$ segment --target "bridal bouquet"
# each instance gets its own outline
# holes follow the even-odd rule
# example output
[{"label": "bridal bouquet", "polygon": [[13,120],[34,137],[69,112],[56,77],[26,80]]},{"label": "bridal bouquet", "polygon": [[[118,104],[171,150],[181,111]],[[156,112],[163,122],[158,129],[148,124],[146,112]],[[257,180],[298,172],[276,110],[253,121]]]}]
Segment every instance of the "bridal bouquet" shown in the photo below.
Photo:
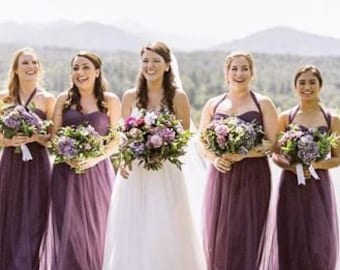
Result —
[{"label": "bridal bouquet", "polygon": [[[97,157],[104,154],[106,141],[106,137],[99,135],[95,130],[90,124],[85,123],[77,126],[71,126],[61,127],[51,141],[50,146],[51,151],[55,156],[54,164],[63,163],[67,161],[71,161],[80,162],[88,158]],[[86,172],[83,170],[78,168],[74,168],[75,172],[78,174]]]},{"label": "bridal bouquet", "polygon": [[122,133],[122,142],[120,146],[120,159],[124,164],[128,164],[135,160],[139,160],[139,165],[143,164],[143,168],[147,170],[158,170],[162,168],[163,162],[167,160],[176,165],[180,170],[182,163],[179,158],[185,154],[187,144],[191,136],[190,132],[183,129],[180,120],[177,120],[174,115],[165,110],[158,113],[154,112],[149,112],[145,110],[140,110],[138,117],[131,116],[126,119],[119,129]]},{"label": "bridal bouquet", "polygon": [[205,131],[201,132],[201,138],[205,145],[207,149],[213,152],[218,156],[228,153],[235,154],[245,154],[254,147],[262,143],[263,133],[262,126],[254,122],[247,122],[237,117],[228,117],[214,120],[209,124]]},{"label": "bridal bouquet", "polygon": [[[47,134],[48,128],[51,124],[51,121],[47,120],[43,120],[36,114],[31,110],[21,105],[10,105],[6,106],[2,106],[0,116],[0,130],[5,138],[11,138],[16,135],[31,136],[34,134]],[[20,153],[22,151],[23,161],[33,160],[31,154],[26,144],[16,148],[15,152]]]},{"label": "bridal bouquet", "polygon": [[279,151],[290,163],[296,165],[298,184],[305,185],[305,180],[304,169],[307,169],[314,179],[320,179],[311,164],[316,161],[325,160],[330,153],[332,147],[336,147],[339,139],[339,137],[334,134],[330,134],[322,131],[316,128],[303,129],[297,125],[290,125],[286,131],[280,133],[279,140]]}]

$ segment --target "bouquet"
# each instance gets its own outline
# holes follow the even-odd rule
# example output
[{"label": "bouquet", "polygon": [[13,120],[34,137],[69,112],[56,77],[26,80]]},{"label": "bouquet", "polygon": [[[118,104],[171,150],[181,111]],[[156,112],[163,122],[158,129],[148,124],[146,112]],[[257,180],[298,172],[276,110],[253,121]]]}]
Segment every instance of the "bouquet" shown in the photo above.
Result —
[{"label": "bouquet", "polygon": [[[92,157],[97,157],[105,153],[105,149],[106,139],[108,136],[112,138],[111,133],[106,137],[99,135],[91,125],[87,123],[76,126],[71,126],[61,127],[51,141],[50,146],[51,152],[56,155],[54,162],[55,164],[62,163],[69,161],[81,162],[82,161]],[[74,168],[76,174],[84,173],[86,171],[79,168]]]},{"label": "bouquet", "polygon": [[[0,118],[0,130],[5,138],[11,138],[16,135],[32,136],[34,134],[47,134],[48,128],[52,122],[48,120],[43,120],[36,114],[32,110],[25,107],[21,105],[8,105],[1,109]],[[21,146],[16,148],[15,152],[18,153],[22,152],[23,157],[23,161],[33,160],[31,154],[26,144]]]},{"label": "bouquet", "polygon": [[314,179],[320,179],[312,166],[312,162],[326,159],[330,153],[331,148],[336,147],[339,139],[339,137],[334,134],[330,134],[322,131],[316,128],[303,129],[297,125],[293,124],[288,127],[287,131],[279,133],[279,151],[290,163],[296,165],[298,184],[305,185],[305,180],[304,169],[307,169]]},{"label": "bouquet", "polygon": [[149,112],[143,109],[141,109],[136,117],[132,116],[128,117],[120,127],[119,129],[122,133],[122,142],[120,146],[120,159],[124,164],[128,164],[135,160],[139,160],[139,165],[143,164],[143,168],[147,170],[158,170],[162,168],[163,162],[167,160],[176,165],[180,170],[182,163],[179,158],[186,153],[186,147],[191,136],[190,132],[184,130],[180,121],[172,114],[165,110],[158,113],[154,112]]},{"label": "bouquet", "polygon": [[205,131],[201,132],[201,138],[206,146],[207,149],[213,152],[218,156],[228,153],[233,154],[246,154],[254,147],[262,143],[263,136],[264,132],[263,131],[262,126],[253,121],[254,122],[247,122],[237,117],[226,117],[228,118],[223,118],[212,121],[208,126]]}]

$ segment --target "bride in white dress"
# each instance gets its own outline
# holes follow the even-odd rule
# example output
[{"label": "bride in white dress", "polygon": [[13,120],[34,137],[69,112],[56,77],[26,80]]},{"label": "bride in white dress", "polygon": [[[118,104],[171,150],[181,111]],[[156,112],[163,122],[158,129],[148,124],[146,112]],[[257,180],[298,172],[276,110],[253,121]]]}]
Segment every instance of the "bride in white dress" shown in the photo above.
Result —
[{"label": "bride in white dress", "polygon": [[[205,270],[206,266],[201,243],[194,226],[187,193],[184,175],[176,166],[168,162],[164,163],[162,169],[155,171],[149,171],[144,169],[134,161],[131,167],[120,168],[120,173],[116,179],[112,195],[108,219],[104,257],[103,270]],[[175,87],[174,77],[170,63],[171,59],[170,49],[163,43],[157,42],[144,46],[141,51],[141,68],[136,88],[125,91],[122,102],[122,114],[125,118],[137,112],[141,108],[159,110],[162,106],[166,107],[175,114],[177,118],[181,120],[184,128],[188,129],[190,125],[190,107],[188,99],[184,91]]]}]

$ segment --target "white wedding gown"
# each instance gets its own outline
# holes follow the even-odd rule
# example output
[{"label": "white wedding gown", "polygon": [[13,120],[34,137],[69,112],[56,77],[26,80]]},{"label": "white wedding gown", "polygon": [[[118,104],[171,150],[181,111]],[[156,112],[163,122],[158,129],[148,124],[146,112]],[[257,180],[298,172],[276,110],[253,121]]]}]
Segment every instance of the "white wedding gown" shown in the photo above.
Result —
[{"label": "white wedding gown", "polygon": [[[200,234],[200,225],[194,226],[191,209],[195,208],[195,221],[200,222],[199,214],[200,212],[203,187],[199,188],[191,201],[190,208],[186,184],[195,182],[194,176],[189,182],[185,183],[184,173],[174,165],[169,162],[165,162],[162,169],[158,171],[147,171],[135,162],[132,165],[132,171],[127,180],[123,179],[118,173],[114,184],[109,211],[104,256],[103,270],[205,270],[206,266]],[[186,169],[187,172],[199,172],[198,166],[202,164],[195,164],[196,168]],[[188,164],[190,158],[185,158]]]}]

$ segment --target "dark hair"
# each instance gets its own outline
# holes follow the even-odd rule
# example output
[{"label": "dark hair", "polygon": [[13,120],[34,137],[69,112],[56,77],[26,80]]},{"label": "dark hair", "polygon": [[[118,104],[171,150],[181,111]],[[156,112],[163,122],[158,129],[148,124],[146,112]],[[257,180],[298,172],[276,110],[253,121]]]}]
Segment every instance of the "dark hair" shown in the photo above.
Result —
[{"label": "dark hair", "polygon": [[301,75],[309,71],[313,72],[312,73],[317,79],[319,82],[321,88],[323,84],[323,81],[322,77],[321,72],[317,66],[313,65],[306,65],[301,67],[297,70],[297,71],[294,77],[294,86],[296,87],[298,79]]},{"label": "dark hair", "polygon": [[[72,58],[71,63],[71,67],[76,57],[84,57],[90,61],[94,64],[95,68],[99,70],[99,76],[95,80],[94,90],[94,94],[97,100],[97,104],[99,111],[103,112],[107,112],[108,109],[105,102],[104,93],[108,89],[108,85],[107,81],[104,76],[101,69],[102,65],[101,59],[95,54],[91,52],[85,51],[80,51]],[[80,99],[81,97],[78,88],[73,81],[71,86],[68,90],[68,96],[65,102],[63,107],[63,111],[68,110],[71,106],[75,105],[78,111],[82,111],[82,107],[80,103]]]},{"label": "dark hair", "polygon": [[16,72],[18,68],[19,64],[19,60],[20,56],[27,54],[34,56],[37,60],[38,70],[37,87],[43,87],[44,84],[42,79],[43,69],[38,57],[37,54],[33,48],[28,47],[24,47],[16,51],[13,56],[10,68],[8,73],[7,84],[7,88],[9,93],[7,97],[5,97],[5,101],[12,102],[18,102],[20,84],[18,75]]},{"label": "dark hair", "polygon": [[[175,84],[174,75],[170,64],[171,62],[171,52],[168,46],[162,42],[153,42],[155,43],[150,43],[146,45],[142,48],[140,52],[140,56],[142,57],[146,50],[154,52],[161,56],[164,59],[165,63],[169,64],[169,70],[164,73],[163,83],[164,95],[162,99],[162,105],[167,107],[171,112],[174,112],[173,103],[173,99],[175,95],[177,88]],[[137,88],[137,100],[136,104],[137,108],[141,109],[142,108],[146,109],[148,102],[148,96],[147,83],[146,79],[143,74],[142,69],[137,76],[136,90]]]}]

